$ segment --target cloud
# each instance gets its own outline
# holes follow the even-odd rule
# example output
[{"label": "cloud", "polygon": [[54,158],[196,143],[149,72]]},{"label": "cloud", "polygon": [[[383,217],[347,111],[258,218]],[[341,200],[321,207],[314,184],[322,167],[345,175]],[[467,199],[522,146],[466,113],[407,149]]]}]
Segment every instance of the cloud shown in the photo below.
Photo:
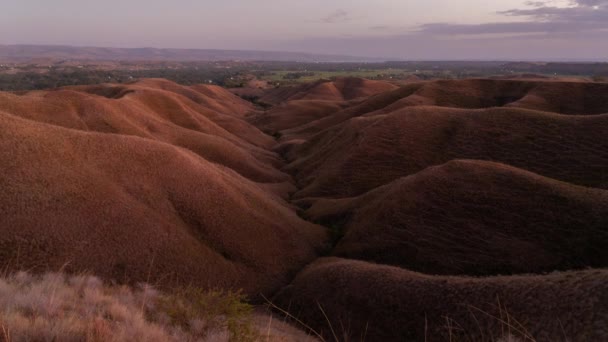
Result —
[{"label": "cloud", "polygon": [[579,0],[577,1],[571,1],[574,3],[583,6],[598,6],[604,4],[605,6],[608,1],[602,0]]},{"label": "cloud", "polygon": [[490,23],[469,25],[442,23],[426,24],[419,27],[416,33],[421,34],[448,35],[498,35],[503,34],[518,35],[541,34],[554,34],[603,30],[608,29],[608,23],[592,22],[579,23],[573,22],[555,21],[557,22],[522,22],[500,23]]},{"label": "cloud", "polygon": [[571,22],[584,23],[585,21],[604,22],[608,25],[608,1],[604,0],[578,0],[570,2],[570,6],[564,7],[555,6],[548,2],[535,2],[530,4],[536,8],[526,9],[512,9],[507,11],[499,12],[499,14],[518,17],[529,17],[538,20],[557,22]]},{"label": "cloud", "polygon": [[370,30],[375,31],[384,31],[393,29],[393,27],[385,25],[376,25],[378,26],[373,26],[369,27]]},{"label": "cloud", "polygon": [[332,53],[346,55],[353,55],[389,59],[422,60],[526,60],[538,61],[579,60],[593,61],[608,60],[608,44],[605,44],[607,33],[593,32],[595,33],[564,33],[561,38],[548,38],[543,34],[534,34],[523,36],[511,36],[498,39],[475,35],[460,39],[428,34],[388,34],[369,36],[315,38],[285,41],[280,47],[296,51],[305,51],[317,53]]},{"label": "cloud", "polygon": [[[313,37],[306,39],[285,41],[281,46],[296,51],[322,52],[383,58],[390,56],[397,59],[420,60],[454,59],[471,60],[534,60],[538,61],[567,60],[577,60],[596,61],[608,59],[608,0],[546,0],[544,1],[530,1],[523,7],[498,13],[511,20],[476,24],[429,23],[413,27],[378,25],[368,27],[368,33],[346,37]],[[335,22],[336,18],[330,14],[323,22]],[[336,16],[350,18],[347,13]]]},{"label": "cloud", "polygon": [[341,9],[339,9],[335,11],[324,17],[319,20],[319,22],[327,24],[331,24],[350,21],[352,19],[348,11]]},{"label": "cloud", "polygon": [[499,12],[499,14],[506,16],[520,18],[521,21],[501,23],[487,23],[471,25],[446,23],[433,23],[421,25],[414,32],[418,34],[449,35],[476,35],[499,34],[525,35],[534,34],[558,35],[566,33],[579,32],[594,32],[608,30],[608,0],[573,0],[566,2],[566,6],[558,6],[565,2],[551,1],[529,1],[527,4],[529,8],[515,9]]}]

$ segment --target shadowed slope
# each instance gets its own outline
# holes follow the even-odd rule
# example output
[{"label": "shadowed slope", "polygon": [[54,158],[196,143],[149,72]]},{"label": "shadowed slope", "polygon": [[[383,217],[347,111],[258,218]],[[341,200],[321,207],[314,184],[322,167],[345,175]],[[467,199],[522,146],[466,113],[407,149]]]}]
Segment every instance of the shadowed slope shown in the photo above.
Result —
[{"label": "shadowed slope", "polygon": [[445,80],[415,84],[416,91],[395,103],[392,110],[405,106],[420,105],[429,105],[456,108],[486,108],[507,106],[575,115],[590,115],[608,113],[608,103],[605,98],[608,91],[608,84],[604,84],[588,82],[566,82],[534,80],[501,80],[479,79],[469,79],[465,80]]},{"label": "shadowed slope", "polygon": [[430,166],[442,164],[453,159],[473,159],[497,161],[553,178],[579,185],[607,188],[608,142],[604,137],[608,129],[608,115],[584,116],[570,116],[510,108],[503,108],[472,110],[435,107],[411,107],[390,114],[355,118],[342,125],[337,125],[316,135],[305,143],[294,148],[287,154],[292,161],[287,168],[303,188],[296,194],[297,198],[326,196],[331,197],[348,197],[360,194],[401,177],[416,173]]},{"label": "shadowed slope", "polygon": [[348,106],[348,103],[337,101],[305,100],[293,100],[276,106],[265,112],[254,115],[248,118],[249,122],[264,131],[274,132],[296,127],[332,114],[339,111]]},{"label": "shadowed slope", "polygon": [[412,84],[412,85],[401,87],[395,90],[381,93],[371,96],[363,101],[356,102],[351,106],[330,115],[323,115],[318,119],[299,126],[288,129],[281,132],[284,137],[280,140],[284,142],[293,139],[308,139],[325,130],[343,123],[355,117],[382,110],[401,99],[410,95],[422,86],[419,84]]},{"label": "shadowed slope", "polygon": [[80,132],[22,119],[0,112],[0,200],[0,259],[11,269],[57,269],[67,263],[67,269],[73,271],[87,270],[104,277],[125,281],[149,281],[163,285],[195,283],[202,286],[243,288],[250,294],[272,291],[288,280],[289,274],[311,260],[325,237],[321,228],[303,221],[281,201],[270,196],[255,184],[228,169],[211,163],[185,150],[148,139],[110,134]]},{"label": "shadowed slope", "polygon": [[608,102],[605,97],[608,92],[608,84],[585,82],[528,81],[522,80],[508,80],[502,81],[478,79],[470,80],[448,81],[439,81],[426,83],[408,99],[404,100],[402,104],[415,104],[416,98],[421,104],[460,108],[482,108],[507,106],[574,115],[588,115],[608,113]]},{"label": "shadowed slope", "polygon": [[479,278],[429,276],[393,267],[331,258],[318,261],[301,272],[292,284],[281,292],[274,300],[278,305],[290,308],[294,315],[317,330],[321,330],[328,339],[333,339],[327,320],[339,336],[344,329],[353,340],[384,341],[468,341],[494,341],[515,336],[524,341],[561,341],[598,341],[608,339],[608,271],[603,270],[557,273],[541,276],[519,276]]},{"label": "shadowed slope", "polygon": [[[538,276],[530,275],[502,277],[468,278],[461,276],[524,273],[606,266],[608,237],[608,145],[604,136],[608,130],[607,85],[578,82],[466,80],[415,83],[347,103],[332,113],[330,106],[303,106],[307,101],[292,101],[256,117],[253,122],[270,130],[279,130],[280,142],[275,148],[291,163],[283,169],[294,176],[300,190],[293,195],[294,203],[308,209],[305,216],[329,227],[336,245],[332,255],[395,265],[405,268],[383,266],[352,260],[324,259],[309,266],[275,298],[277,303],[330,339],[343,339],[343,330],[350,340],[392,341],[453,340],[494,341],[514,335],[523,340],[553,341],[563,339],[580,341],[608,339],[608,301],[607,274],[603,269]],[[434,274],[453,274],[461,277],[423,275],[403,268]],[[301,108],[291,114],[288,108]]]},{"label": "shadowed slope", "polygon": [[550,179],[502,164],[478,161],[453,161],[441,166],[432,167],[411,176],[399,179],[357,198],[337,200],[318,200],[307,212],[311,219],[331,225],[344,225],[345,235],[334,250],[333,255],[396,265],[430,274],[462,274],[479,275],[541,272],[576,268],[608,266],[608,191],[580,187]]},{"label": "shadowed slope", "polygon": [[338,77],[333,80],[333,84],[341,93],[345,100],[350,100],[365,97],[367,97],[384,92],[390,91],[398,88],[398,86],[392,84],[384,81],[377,81],[360,78],[350,77]]},{"label": "shadowed slope", "polygon": [[387,82],[369,80],[360,78],[348,77],[338,77],[332,80],[322,80],[312,83],[304,84],[292,87],[282,87],[268,91],[259,101],[271,104],[277,104],[295,100],[311,100],[334,101],[346,101],[369,96],[380,93],[396,89],[396,86]]},{"label": "shadowed slope", "polygon": [[591,115],[608,113],[608,84],[575,82],[468,79],[469,80],[446,80],[408,84],[392,91],[386,91],[370,97],[364,101],[331,115],[327,115],[298,127],[294,127],[283,132],[284,140],[293,139],[309,138],[319,132],[358,116],[367,115],[388,114],[408,107],[421,106],[435,106],[442,107],[476,109],[498,107],[511,107],[575,115]]},{"label": "shadowed slope", "polygon": [[595,83],[575,82],[554,83],[549,82],[538,84],[533,90],[517,101],[510,103],[509,106],[547,111],[555,112],[565,114],[579,115],[584,114],[590,115],[608,113],[608,84]]}]

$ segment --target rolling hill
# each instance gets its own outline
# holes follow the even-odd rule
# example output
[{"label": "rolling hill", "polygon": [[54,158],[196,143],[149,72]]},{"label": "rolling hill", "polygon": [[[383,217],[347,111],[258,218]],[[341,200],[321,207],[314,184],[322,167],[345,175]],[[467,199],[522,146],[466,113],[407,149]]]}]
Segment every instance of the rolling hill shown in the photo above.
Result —
[{"label": "rolling hill", "polygon": [[[169,83],[151,80],[122,89],[94,87],[30,93],[21,95],[3,94],[1,104],[1,185],[4,190],[0,206],[2,215],[1,259],[12,268],[33,269],[58,269],[63,266],[74,272],[86,270],[107,278],[130,282],[149,281],[163,285],[198,283],[213,287],[219,286],[241,288],[254,295],[275,289],[289,279],[288,275],[313,258],[323,243],[324,233],[322,229],[299,218],[272,188],[289,185],[289,177],[272,167],[281,160],[260,146],[267,143],[260,132],[249,126],[249,131],[241,130],[237,111],[232,108],[226,114],[212,110],[213,106],[204,106],[205,111],[196,111],[198,104],[186,96],[160,89]],[[242,104],[235,98],[225,103],[220,95],[216,109]],[[227,127],[236,127],[239,137],[223,128],[220,123]],[[261,248],[259,238],[268,242],[267,248]]]},{"label": "rolling hill", "polygon": [[265,108],[244,100],[223,88],[206,85],[184,86],[160,79],[147,79],[127,84],[108,84],[0,94],[0,264],[9,275],[25,269],[38,274],[60,270],[71,274],[92,273],[111,284],[150,282],[167,290],[191,286],[207,289],[241,289],[256,303],[263,297],[318,337],[341,341],[467,340],[580,341],[608,339],[608,249],[608,84],[522,77],[516,78],[421,81],[413,79],[402,85],[354,78],[339,78],[290,87],[259,89]]},{"label": "rolling hill", "polygon": [[398,179],[353,199],[317,200],[307,212],[311,220],[343,229],[345,234],[332,253],[337,256],[395,265],[429,274],[450,274],[483,275],[525,273],[538,273],[579,268],[608,266],[608,255],[604,250],[608,242],[608,191],[582,187],[554,180],[502,164],[483,161],[454,160],[442,165],[430,167],[416,174]]}]

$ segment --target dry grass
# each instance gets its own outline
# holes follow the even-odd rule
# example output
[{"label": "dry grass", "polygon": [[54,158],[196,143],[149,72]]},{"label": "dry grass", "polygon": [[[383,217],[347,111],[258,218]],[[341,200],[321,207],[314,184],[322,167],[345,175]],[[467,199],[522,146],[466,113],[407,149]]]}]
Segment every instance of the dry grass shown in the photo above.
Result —
[{"label": "dry grass", "polygon": [[[325,229],[300,219],[287,204],[270,191],[274,183],[260,185],[241,176],[227,168],[199,157],[187,150],[149,139],[143,139],[120,134],[107,134],[65,129],[18,118],[0,111],[0,211],[2,218],[0,241],[0,261],[13,260],[10,271],[36,268],[41,271],[55,270],[68,261],[70,274],[86,270],[104,279],[115,279],[121,282],[149,282],[168,287],[201,284],[211,287],[228,285],[244,290],[248,295],[269,294],[288,282],[292,273],[315,258],[325,239]],[[150,273],[150,262],[153,258],[155,263]]]},{"label": "dry grass", "polygon": [[[427,317],[425,317],[424,341],[434,340],[438,339],[442,341],[460,341],[479,342],[483,341],[494,342],[535,342],[537,341],[527,330],[524,325],[511,316],[505,305],[505,308],[498,297],[497,301],[500,312],[500,317],[489,313],[473,306],[469,306],[470,310],[475,310],[489,317],[499,323],[500,327],[500,331],[485,331],[473,313],[473,317],[477,323],[477,328],[480,330],[474,334],[467,334],[458,323],[455,319],[445,316],[446,324],[441,328],[446,332],[440,336],[429,336],[428,331],[428,324]],[[369,327],[369,320],[365,325],[364,329],[356,329],[362,331],[360,336],[354,335],[349,327],[345,327],[342,321],[339,326],[334,326],[319,302],[316,303],[320,313],[327,323],[327,328],[331,333],[330,335],[326,330],[326,336],[315,330],[292,314],[267,299],[266,300],[269,308],[283,314],[289,320],[306,330],[321,342],[364,342],[368,341],[367,334]],[[569,341],[568,337],[564,336],[564,341]]]},{"label": "dry grass", "polygon": [[[280,340],[287,341],[297,339],[283,336],[276,338],[270,334],[272,320],[262,325],[255,322],[251,306],[243,302],[243,296],[239,293],[216,291],[207,292],[191,288],[169,295],[160,292],[147,285],[132,288],[125,286],[108,286],[94,276],[68,276],[58,273],[50,273],[36,277],[22,271],[0,279],[0,341],[14,342],[29,341],[220,341],[252,341],[256,340],[273,341]],[[272,327],[273,331],[285,328],[278,322]]]},{"label": "dry grass", "polygon": [[503,341],[607,341],[605,296],[608,285],[608,271],[594,270],[559,272],[543,275],[523,275],[484,277],[480,278],[430,275],[413,272],[406,269],[346,259],[321,258],[298,274],[290,286],[283,288],[273,299],[273,307],[281,308],[295,317],[294,321],[327,341],[486,341],[490,342]]}]

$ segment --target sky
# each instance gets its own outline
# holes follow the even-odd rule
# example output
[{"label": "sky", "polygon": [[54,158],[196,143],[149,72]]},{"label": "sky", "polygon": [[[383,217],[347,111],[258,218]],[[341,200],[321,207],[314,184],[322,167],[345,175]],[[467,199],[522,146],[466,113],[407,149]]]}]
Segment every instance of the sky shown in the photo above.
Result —
[{"label": "sky", "polygon": [[0,0],[0,44],[28,44],[125,47],[240,49],[304,52],[416,60],[424,59],[443,60],[449,59],[498,60],[608,60],[608,0],[546,0],[542,1],[508,0],[212,0],[109,0],[99,1],[77,0]]}]

